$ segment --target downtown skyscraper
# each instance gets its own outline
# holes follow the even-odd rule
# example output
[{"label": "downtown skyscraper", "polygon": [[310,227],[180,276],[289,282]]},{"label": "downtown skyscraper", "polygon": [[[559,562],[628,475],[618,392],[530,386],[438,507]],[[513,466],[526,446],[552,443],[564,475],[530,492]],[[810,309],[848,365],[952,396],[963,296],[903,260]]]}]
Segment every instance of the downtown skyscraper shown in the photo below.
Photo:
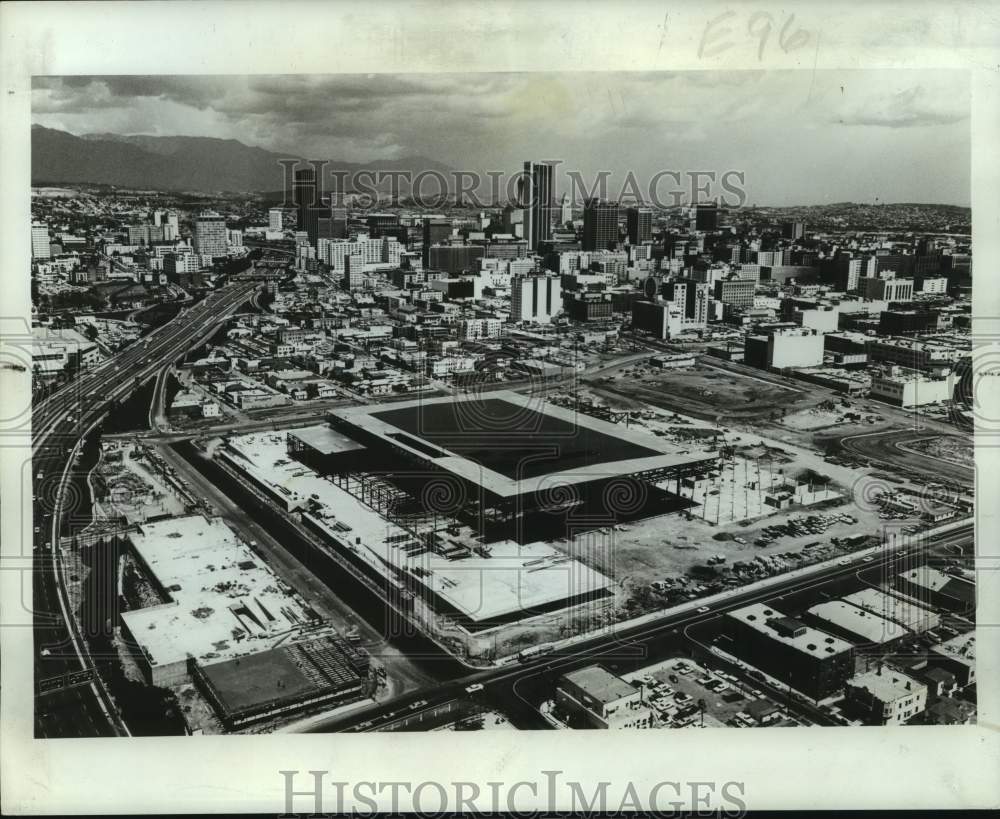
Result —
[{"label": "downtown skyscraper", "polygon": [[537,250],[541,242],[550,240],[552,232],[552,222],[555,210],[554,183],[554,165],[527,161],[524,165],[523,175],[521,181],[521,200],[524,210],[523,235],[527,241],[529,251]]},{"label": "downtown skyscraper", "polygon": [[584,204],[584,220],[582,240],[582,247],[584,251],[600,251],[609,249],[618,243],[619,237],[619,206],[617,202],[608,202],[595,198],[588,198]]},{"label": "downtown skyscraper", "polygon": [[295,170],[293,193],[293,202],[296,208],[299,231],[305,231],[308,236],[309,243],[315,247],[320,234],[319,225],[321,217],[325,215],[320,203],[317,174],[315,167]]}]

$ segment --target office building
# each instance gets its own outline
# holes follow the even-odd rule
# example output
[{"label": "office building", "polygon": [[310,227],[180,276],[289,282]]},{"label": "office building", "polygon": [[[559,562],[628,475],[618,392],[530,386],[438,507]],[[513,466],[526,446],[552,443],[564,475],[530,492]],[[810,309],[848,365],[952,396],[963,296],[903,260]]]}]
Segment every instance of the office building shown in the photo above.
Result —
[{"label": "office building", "polygon": [[839,692],[854,670],[853,646],[848,642],[814,628],[772,609],[763,603],[755,603],[729,612],[723,617],[733,641],[731,650],[742,660],[815,700]]},{"label": "office building", "polygon": [[947,277],[939,276],[926,276],[924,277],[918,277],[915,281],[915,285],[918,292],[927,295],[944,295],[947,293],[948,281]]},{"label": "office building", "polygon": [[652,210],[645,208],[631,207],[626,210],[626,220],[628,240],[631,245],[638,245],[652,240]]},{"label": "office building", "polygon": [[373,213],[367,215],[365,221],[372,238],[380,238],[391,233],[398,238],[398,234],[394,230],[400,227],[399,216],[394,213]]},{"label": "office building", "polygon": [[562,310],[562,291],[559,277],[540,275],[514,277],[511,283],[511,311],[510,318],[512,322],[528,321],[547,323]]},{"label": "office building", "polygon": [[178,277],[183,274],[188,274],[196,272],[200,269],[199,256],[191,253],[168,253],[163,258],[163,271],[170,282],[177,283]]},{"label": "office building", "polygon": [[492,339],[502,337],[503,322],[499,319],[485,318],[479,319],[467,319],[460,321],[458,337],[466,341],[474,341],[482,339]]},{"label": "office building", "polygon": [[564,297],[563,306],[568,316],[574,320],[585,322],[589,321],[610,320],[612,316],[613,308],[610,294],[596,292],[588,293],[583,291]]},{"label": "office building", "polygon": [[864,286],[864,295],[866,299],[891,302],[908,301],[913,300],[914,284],[912,279],[904,278],[875,278],[867,277],[862,279]]},{"label": "office building", "polygon": [[881,278],[910,278],[914,275],[917,257],[911,254],[901,254],[877,252],[875,256],[876,266],[876,271],[875,275]]},{"label": "office building", "polygon": [[756,282],[750,279],[736,278],[731,278],[720,281],[716,281],[714,287],[714,298],[735,308],[748,309],[754,307],[754,298],[756,287]]},{"label": "office building", "polygon": [[685,279],[679,278],[666,281],[661,288],[661,294],[664,299],[680,308],[683,316],[690,329],[703,328],[707,322],[708,316],[709,286],[705,283],[697,282],[692,279]]},{"label": "office building", "polygon": [[428,250],[428,264],[425,265],[425,269],[438,270],[453,275],[474,271],[478,268],[478,260],[485,257],[485,247],[477,245],[439,244],[430,246]]},{"label": "office building", "polygon": [[362,235],[350,240],[320,239],[315,257],[330,267],[333,272],[343,272],[349,259],[353,259],[353,269],[355,273],[392,269],[400,265],[403,249],[402,245],[394,239],[387,237],[377,239]]},{"label": "office building", "polygon": [[330,226],[330,238],[337,239],[344,239],[348,237],[348,211],[344,201],[343,193],[335,190],[331,197],[329,215],[331,221]]},{"label": "office building", "polygon": [[793,241],[803,237],[805,232],[805,224],[801,222],[787,222],[782,224],[782,234],[784,238],[793,240]]},{"label": "office building", "polygon": [[565,226],[573,221],[573,206],[568,194],[564,194],[561,203],[560,227]]},{"label": "office building", "polygon": [[227,236],[226,225],[224,217],[213,211],[203,211],[196,219],[193,245],[195,252],[200,255],[212,257],[225,256],[227,252]]},{"label": "office building", "polygon": [[163,241],[175,241],[180,237],[179,226],[179,221],[177,213],[170,211],[165,212],[161,221],[161,225],[163,232]]},{"label": "office building", "polygon": [[422,260],[424,268],[430,267],[429,256],[430,248],[447,240],[452,234],[452,225],[450,220],[442,216],[429,216],[422,219]]},{"label": "office building", "polygon": [[523,237],[527,242],[529,250],[537,250],[541,242],[547,241],[551,238],[553,217],[555,212],[554,197],[554,165],[534,162],[524,162],[524,169],[521,181],[521,203],[524,209],[524,218]]},{"label": "office building", "polygon": [[924,333],[938,330],[941,313],[935,310],[899,309],[881,311],[879,318],[879,336],[889,336]]},{"label": "office building", "polygon": [[51,258],[51,248],[48,228],[46,224],[40,223],[33,223],[31,227],[31,235],[32,259],[47,259]]},{"label": "office building", "polygon": [[655,300],[636,300],[632,302],[632,327],[636,330],[644,331],[659,339],[665,340],[670,339],[688,330],[697,330],[699,327],[689,327],[685,319],[682,309],[673,303],[659,298]]},{"label": "office building", "polygon": [[617,245],[619,238],[619,208],[618,203],[610,203],[591,197],[584,202],[584,219],[582,243],[583,251],[592,251],[613,249]]},{"label": "office building", "polygon": [[755,263],[763,267],[782,267],[791,266],[791,251],[786,249],[779,249],[775,250],[761,250],[755,251],[753,255]]},{"label": "office building", "polygon": [[319,237],[319,219],[325,215],[320,200],[316,168],[311,168],[295,170],[293,189],[293,199],[296,209],[298,230],[305,232],[309,243],[316,247]]},{"label": "office building", "polygon": [[269,220],[268,225],[270,231],[279,231],[283,230],[283,210],[280,208],[271,208],[268,213]]},{"label": "office building", "polygon": [[717,203],[704,203],[696,204],[691,210],[691,228],[692,232],[708,232],[716,230],[718,226],[719,209]]}]

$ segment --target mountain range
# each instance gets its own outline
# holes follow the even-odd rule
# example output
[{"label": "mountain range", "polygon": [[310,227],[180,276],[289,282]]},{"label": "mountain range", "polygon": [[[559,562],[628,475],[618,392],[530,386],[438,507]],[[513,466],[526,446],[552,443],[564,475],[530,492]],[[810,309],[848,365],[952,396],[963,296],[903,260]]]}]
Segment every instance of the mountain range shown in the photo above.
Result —
[{"label": "mountain range", "polygon": [[[175,191],[223,192],[262,192],[279,190],[284,186],[283,168],[277,161],[292,158],[305,162],[303,157],[273,152],[249,146],[236,140],[204,137],[127,135],[103,133],[78,136],[60,130],[34,125],[31,132],[31,184],[86,183]],[[435,170],[449,177],[452,168],[421,156],[391,160],[378,160],[367,163],[330,162],[327,168],[353,172],[365,169],[419,172],[423,170]]]}]

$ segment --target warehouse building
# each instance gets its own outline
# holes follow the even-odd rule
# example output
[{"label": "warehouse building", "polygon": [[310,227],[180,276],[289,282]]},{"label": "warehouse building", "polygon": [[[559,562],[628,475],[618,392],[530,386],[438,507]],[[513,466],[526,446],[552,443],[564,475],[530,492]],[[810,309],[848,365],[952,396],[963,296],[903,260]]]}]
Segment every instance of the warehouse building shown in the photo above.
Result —
[{"label": "warehouse building", "polygon": [[919,633],[937,628],[940,623],[940,616],[934,611],[898,594],[891,594],[872,588],[866,588],[841,598],[845,602],[893,621],[906,628]]},{"label": "warehouse building", "polygon": [[121,613],[121,627],[149,684],[166,687],[192,680],[202,688],[228,728],[323,703],[344,703],[361,695],[367,673],[367,655],[340,638],[221,519],[195,515],[144,523],[129,537],[130,553],[139,572],[163,601],[158,604]]},{"label": "warehouse building", "polygon": [[896,622],[885,618],[870,610],[863,609],[842,600],[831,600],[813,606],[808,609],[807,618],[819,626],[854,643],[858,647],[877,646],[884,647],[895,643],[909,636],[911,632]]},{"label": "warehouse building", "polygon": [[728,630],[733,642],[732,650],[738,658],[806,695],[815,699],[821,699],[838,692],[854,671],[853,645],[848,642],[774,610],[764,603],[756,603],[727,613],[725,617]]}]

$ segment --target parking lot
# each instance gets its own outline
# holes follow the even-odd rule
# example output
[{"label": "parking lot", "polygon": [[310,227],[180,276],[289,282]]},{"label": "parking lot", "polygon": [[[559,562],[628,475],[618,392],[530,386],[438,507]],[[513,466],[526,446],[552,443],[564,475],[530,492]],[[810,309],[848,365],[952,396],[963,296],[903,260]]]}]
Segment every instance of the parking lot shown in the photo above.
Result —
[{"label": "parking lot", "polygon": [[646,703],[656,717],[654,726],[658,728],[700,727],[702,723],[700,702],[705,703],[704,727],[717,727],[792,726],[801,724],[759,690],[728,672],[712,671],[687,658],[672,658],[624,675],[624,679],[630,682],[640,682],[644,685]]}]

